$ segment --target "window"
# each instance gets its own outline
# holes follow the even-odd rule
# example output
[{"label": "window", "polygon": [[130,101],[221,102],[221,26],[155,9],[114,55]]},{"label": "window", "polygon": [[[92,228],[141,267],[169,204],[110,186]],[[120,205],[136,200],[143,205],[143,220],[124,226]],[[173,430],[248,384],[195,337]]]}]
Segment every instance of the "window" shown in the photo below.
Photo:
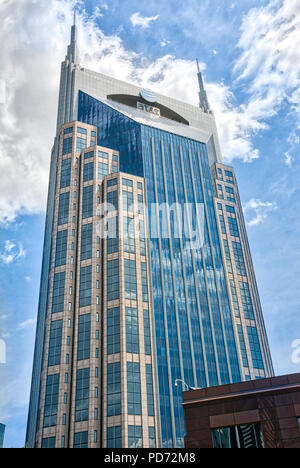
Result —
[{"label": "window", "polygon": [[143,184],[141,182],[137,182],[137,186],[138,190],[142,190],[143,188]]},{"label": "window", "polygon": [[156,447],[156,440],[155,431],[155,427],[149,427],[149,447],[150,449],[153,448],[155,449]]},{"label": "window", "polygon": [[116,363],[112,363],[107,365],[107,415],[108,417],[122,414],[121,413],[121,369],[120,362]]},{"label": "window", "polygon": [[114,217],[112,218],[108,218],[107,223],[107,254],[109,254],[114,253],[119,251],[119,247],[118,226],[118,217]]},{"label": "window", "polygon": [[113,160],[114,162],[118,162],[119,161],[119,157],[118,154],[113,154]]},{"label": "window", "polygon": [[232,266],[231,257],[229,247],[228,241],[224,239],[223,241],[224,245],[225,256],[226,260],[227,269],[229,273],[233,273]]},{"label": "window", "polygon": [[226,218],[228,219],[229,228],[231,236],[235,237],[239,237],[239,231],[237,221],[235,218],[230,217]]},{"label": "window", "polygon": [[92,266],[88,266],[86,267],[81,267],[80,274],[80,281],[79,302],[79,308],[89,306],[91,305],[92,273]]},{"label": "window", "polygon": [[234,195],[234,191],[232,187],[225,186],[225,191],[230,194]]},{"label": "window", "polygon": [[108,309],[107,314],[107,352],[109,355],[119,353],[120,351],[120,308],[118,307],[116,308]]},{"label": "window", "polygon": [[133,300],[137,300],[137,287],[136,268],[136,264],[135,260],[124,259],[124,265],[125,287],[125,299]]},{"label": "window", "polygon": [[213,442],[214,448],[221,448],[255,449],[260,449],[264,448],[264,444],[262,430],[260,422],[255,424],[243,425],[239,426],[227,427],[218,429],[214,429],[212,432]]},{"label": "window", "polygon": [[92,224],[87,224],[82,226],[81,247],[81,261],[85,260],[93,258],[92,257],[92,248],[93,228],[93,224],[91,223]]},{"label": "window", "polygon": [[237,270],[238,274],[242,276],[246,276],[246,271],[242,249],[241,244],[236,242],[232,242],[234,256]]},{"label": "window", "polygon": [[117,185],[118,183],[117,179],[111,179],[107,181],[107,188],[112,187]]},{"label": "window", "polygon": [[140,371],[140,364],[135,362],[127,362],[127,390],[128,410],[128,414],[133,415],[141,415],[141,394]]},{"label": "window", "polygon": [[118,166],[115,162],[114,164],[113,162],[112,173],[117,173],[118,171]]},{"label": "window", "polygon": [[84,182],[86,182],[94,179],[94,164],[95,163],[92,162],[84,164],[83,178]]},{"label": "window", "polygon": [[108,211],[110,211],[108,212],[118,210],[118,193],[117,191],[107,192],[107,204],[112,206],[110,208]]},{"label": "window", "polygon": [[77,358],[78,362],[80,360],[89,359],[90,357],[90,345],[91,323],[91,316],[90,314],[87,314],[79,316],[78,325],[78,341]]},{"label": "window", "polygon": [[144,213],[144,201],[143,196],[142,194],[138,194],[137,199],[138,197],[138,213],[143,215]]},{"label": "window", "polygon": [[98,152],[98,156],[104,159],[108,159],[109,156],[108,153],[104,152],[99,150]]},{"label": "window", "polygon": [[61,266],[66,265],[67,250],[68,230],[65,230],[57,232],[56,247],[55,266],[57,267]]},{"label": "window", "polygon": [[76,390],[75,411],[75,422],[86,421],[89,419],[89,389],[90,369],[89,368],[85,369],[77,369],[76,386]]},{"label": "window", "polygon": [[93,216],[93,184],[89,186],[85,187],[84,186],[83,191],[82,211],[82,218],[85,219]]},{"label": "window", "polygon": [[140,240],[140,254],[144,256],[146,255],[146,247],[145,230],[145,225],[143,220],[139,220],[139,224]]},{"label": "window", "polygon": [[61,272],[63,273],[58,273],[54,275],[53,289],[52,308],[52,313],[56,313],[63,312],[64,310],[64,302],[65,280],[65,272]]},{"label": "window", "polygon": [[229,177],[233,178],[233,173],[230,171],[226,170],[225,173],[226,176]]},{"label": "window", "polygon": [[93,158],[94,156],[94,151],[92,151],[84,153],[84,157],[85,161],[87,159]]},{"label": "window", "polygon": [[129,187],[133,187],[133,181],[128,179],[123,178],[122,181],[122,185],[125,186]]},{"label": "window", "polygon": [[123,210],[129,212],[133,213],[133,193],[131,192],[123,191]]},{"label": "window", "polygon": [[253,365],[254,368],[263,370],[264,368],[260,345],[259,340],[257,329],[255,327],[247,326],[247,329],[250,347],[252,357]]},{"label": "window", "polygon": [[56,439],[55,437],[52,437],[48,438],[43,438],[42,440],[42,444],[41,448],[44,449],[55,449],[56,443]]},{"label": "window", "polygon": [[152,365],[150,364],[146,364],[146,375],[147,395],[148,416],[154,416],[154,401],[153,388],[153,384]]},{"label": "window", "polygon": [[88,432],[82,432],[78,433],[75,433],[74,436],[74,448],[79,448],[84,449],[88,448]]},{"label": "window", "polygon": [[74,138],[70,137],[63,140],[63,147],[62,154],[64,155],[72,153],[73,139]]},{"label": "window", "polygon": [[69,215],[69,207],[70,193],[68,192],[66,193],[62,193],[59,198],[59,202],[58,221],[58,226],[63,225],[68,223]]},{"label": "window", "polygon": [[231,291],[233,304],[234,308],[235,315],[236,317],[240,317],[240,313],[238,299],[236,288],[234,280],[230,280]]},{"label": "window", "polygon": [[126,347],[127,353],[132,353],[139,354],[139,337],[138,314],[138,310],[135,308],[126,307]]},{"label": "window", "polygon": [[143,312],[144,324],[144,334],[145,350],[145,354],[147,355],[151,355],[151,338],[150,323],[149,312],[148,310],[144,310]]},{"label": "window", "polygon": [[122,448],[122,430],[120,426],[115,426],[113,427],[108,427],[107,430],[107,448]]},{"label": "window", "polygon": [[253,320],[255,319],[254,314],[251,296],[249,286],[249,284],[244,282],[239,282],[243,307],[244,313],[246,319]]},{"label": "window", "polygon": [[80,153],[82,150],[86,149],[87,145],[87,140],[84,138],[78,137],[77,135],[76,142],[76,152]]},{"label": "window", "polygon": [[107,300],[110,301],[114,300],[119,299],[119,262],[118,258],[113,260],[107,262]]},{"label": "window", "polygon": [[220,220],[221,230],[222,234],[225,234],[226,236],[226,229],[224,217],[225,216],[221,215],[219,216]]},{"label": "window", "polygon": [[143,448],[143,443],[142,426],[133,426],[129,425],[128,428],[128,447],[131,448],[135,448],[139,449]]},{"label": "window", "polygon": [[68,134],[73,133],[73,127],[69,127],[69,128],[64,129],[64,135]]},{"label": "window", "polygon": [[71,178],[71,168],[72,160],[73,159],[70,158],[62,160],[61,171],[61,177],[60,188],[66,188],[70,186]]},{"label": "window", "polygon": [[141,265],[141,270],[142,288],[142,294],[143,302],[148,302],[148,283],[147,270],[147,266],[146,262],[142,262]]},{"label": "window", "polygon": [[44,419],[44,427],[51,427],[56,426],[57,422],[58,401],[59,393],[59,373],[54,375],[50,375],[47,377],[46,388],[45,402]]},{"label": "window", "polygon": [[247,368],[249,367],[249,363],[248,359],[246,346],[245,341],[244,334],[243,330],[242,325],[238,324],[237,326],[239,339],[241,351],[243,362],[243,366]]},{"label": "window", "polygon": [[86,129],[79,127],[77,129],[77,133],[84,135],[87,135],[87,129]]},{"label": "window", "polygon": [[226,205],[226,211],[229,213],[235,214],[235,208],[232,206]]},{"label": "window", "polygon": [[134,218],[130,218],[124,215],[123,220],[123,236],[124,248],[124,252],[133,253],[135,253],[135,222]]},{"label": "window", "polygon": [[109,172],[108,167],[108,163],[98,162],[98,178],[99,180],[103,180],[106,175],[108,175]]},{"label": "window", "polygon": [[61,359],[61,354],[62,334],[63,321],[59,320],[51,322],[50,335],[49,351],[48,364],[49,368],[51,366],[60,365]]}]

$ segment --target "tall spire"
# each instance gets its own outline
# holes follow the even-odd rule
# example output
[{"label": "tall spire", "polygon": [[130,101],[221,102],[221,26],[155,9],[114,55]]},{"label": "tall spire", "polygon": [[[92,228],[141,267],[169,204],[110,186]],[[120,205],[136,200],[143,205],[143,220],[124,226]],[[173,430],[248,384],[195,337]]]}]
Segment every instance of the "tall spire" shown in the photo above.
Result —
[{"label": "tall spire", "polygon": [[197,63],[198,75],[197,73],[199,85],[199,105],[202,110],[206,113],[210,113],[210,109],[208,101],[207,94],[204,87],[203,77],[201,72],[199,62],[197,57],[196,61]]},{"label": "tall spire", "polygon": [[74,8],[74,15],[73,24],[71,28],[71,42],[69,46],[68,45],[67,59],[72,63],[77,65],[79,62],[79,53],[77,45],[77,35],[76,16],[77,18],[76,12],[76,8]]}]

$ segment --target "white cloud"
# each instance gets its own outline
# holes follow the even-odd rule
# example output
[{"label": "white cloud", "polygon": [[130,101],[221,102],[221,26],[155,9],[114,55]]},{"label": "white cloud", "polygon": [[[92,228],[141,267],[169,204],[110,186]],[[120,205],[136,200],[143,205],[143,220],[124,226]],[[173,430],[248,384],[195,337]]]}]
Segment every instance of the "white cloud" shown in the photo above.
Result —
[{"label": "white cloud", "polygon": [[288,100],[293,109],[299,112],[300,80],[299,70],[300,56],[300,4],[298,0],[272,0],[263,8],[252,9],[244,18],[241,30],[241,36],[238,45],[242,53],[236,64],[235,68],[239,81],[246,80],[247,91],[251,96],[251,102],[247,108],[257,120],[265,119],[274,115],[284,100]]},{"label": "white cloud", "polygon": [[[6,46],[0,49],[0,173],[6,176],[1,178],[0,195],[0,223],[8,223],[15,220],[18,215],[38,213],[45,209],[51,148],[55,131],[60,65],[65,55],[69,37],[69,27],[72,23],[72,0],[11,0],[0,4],[0,42]],[[252,10],[244,19],[240,39],[241,56],[237,63],[235,71],[241,80],[250,80],[248,101],[242,105],[237,102],[231,89],[223,83],[207,83],[208,97],[216,116],[225,161],[231,162],[235,157],[250,163],[260,156],[253,144],[253,136],[267,127],[265,120],[275,114],[284,96],[290,101],[296,112],[299,95],[296,66],[300,61],[300,49],[299,38],[295,31],[299,19],[297,1],[290,0],[281,8],[278,1],[272,2],[270,7]],[[86,67],[154,90],[194,104],[198,103],[198,90],[196,76],[196,66],[193,61],[177,59],[168,54],[152,62],[141,55],[126,50],[119,35],[105,36],[94,21],[83,13],[78,15],[79,41],[82,65]],[[151,17],[142,22],[143,17],[137,13],[135,17],[136,26],[145,27],[153,22],[158,16]],[[271,54],[270,43],[275,50]],[[100,3],[100,10],[106,9]],[[280,36],[278,30],[286,33]],[[278,48],[281,54],[275,53]],[[200,65],[205,70],[205,64]]]},{"label": "white cloud", "polygon": [[16,367],[10,367],[5,370],[1,376],[0,397],[0,407],[1,419],[9,424],[11,419],[18,417],[22,420],[28,406],[30,386],[30,379],[27,377],[31,375],[32,369],[32,363],[31,359],[29,359],[21,364],[24,364],[17,371]]},{"label": "white cloud", "polygon": [[214,111],[216,118],[221,144],[223,155],[225,162],[230,162],[235,158],[243,160],[245,162],[251,162],[260,156],[259,152],[253,145],[252,140],[252,136],[260,130],[267,128],[265,124],[255,119],[244,105],[237,105],[235,98],[231,90],[223,84],[209,83],[206,86],[211,107]]},{"label": "white cloud", "polygon": [[97,18],[103,17],[103,14],[101,10],[98,6],[96,6],[93,13],[94,17]]},{"label": "white cloud", "polygon": [[26,276],[25,279],[26,282],[30,283],[32,280],[33,279],[29,276]]},{"label": "white cloud", "polygon": [[[241,35],[238,45],[241,52],[234,69],[235,75],[239,86],[243,85],[245,90],[249,97],[243,104],[237,105],[230,89],[224,86],[214,85],[208,86],[209,96],[216,114],[225,160],[229,162],[236,158],[240,158],[246,162],[250,162],[259,157],[259,152],[253,145],[253,137],[260,131],[268,128],[268,119],[277,114],[283,102],[287,100],[294,112],[298,113],[298,126],[300,122],[300,76],[299,72],[300,54],[300,4],[298,0],[272,0],[264,7],[251,9],[244,17],[241,28]],[[292,164],[293,158],[289,150],[285,155],[285,160],[288,165]]]},{"label": "white cloud", "polygon": [[23,330],[31,328],[36,325],[36,319],[29,319],[25,321],[18,324],[17,326],[17,330]]},{"label": "white cloud", "polygon": [[299,155],[300,134],[299,132],[300,126],[299,124],[297,128],[292,130],[287,139],[287,143],[289,144],[289,148],[287,152],[284,153],[284,161],[287,166],[291,168],[295,159],[295,154]]},{"label": "white cloud", "polygon": [[251,218],[247,223],[250,226],[255,226],[263,223],[267,218],[269,213],[278,209],[276,203],[268,202],[264,202],[258,199],[250,199],[244,206],[244,211],[246,215]]},{"label": "white cloud", "polygon": [[285,152],[284,157],[285,155],[285,164],[289,167],[293,166],[292,165],[293,158],[291,154],[289,153],[291,152]]},{"label": "white cloud", "polygon": [[137,12],[133,14],[130,19],[131,22],[134,27],[141,27],[142,29],[146,29],[150,27],[153,22],[158,20],[159,16],[159,15],[154,16],[150,17],[146,17],[142,16],[139,12]]},{"label": "white cloud", "polygon": [[93,13],[94,18],[100,18],[104,16],[104,12],[108,11],[109,9],[108,5],[106,3],[102,3],[100,6],[96,6],[93,12]]},{"label": "white cloud", "polygon": [[18,246],[12,242],[8,240],[6,240],[5,244],[4,249],[0,254],[0,259],[4,264],[8,265],[20,259],[25,257],[26,253],[26,252],[23,248],[22,242],[21,244],[20,242]]}]

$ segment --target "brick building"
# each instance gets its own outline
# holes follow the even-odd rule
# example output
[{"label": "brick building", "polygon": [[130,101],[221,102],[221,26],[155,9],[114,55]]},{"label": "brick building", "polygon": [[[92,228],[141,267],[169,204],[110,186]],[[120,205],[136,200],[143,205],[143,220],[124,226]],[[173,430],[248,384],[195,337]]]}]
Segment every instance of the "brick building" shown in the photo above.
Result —
[{"label": "brick building", "polygon": [[185,448],[300,448],[300,374],[293,374],[284,376],[246,382],[186,392],[184,394],[184,407],[187,430]]}]

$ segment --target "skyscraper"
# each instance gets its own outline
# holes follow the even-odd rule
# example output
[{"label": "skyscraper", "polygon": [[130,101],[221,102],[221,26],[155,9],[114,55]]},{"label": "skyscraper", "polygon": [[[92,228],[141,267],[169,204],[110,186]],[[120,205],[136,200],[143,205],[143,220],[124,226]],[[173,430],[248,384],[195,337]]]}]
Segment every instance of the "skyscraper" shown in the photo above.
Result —
[{"label": "skyscraper", "polygon": [[[52,152],[37,331],[27,434],[28,445],[40,447],[183,447],[185,431],[181,397],[184,386],[207,387],[272,375],[273,371],[236,182],[232,169],[223,165],[214,115],[210,109],[201,73],[198,69],[200,103],[197,107],[80,67],[74,23],[66,59],[62,62],[56,138]],[[103,213],[103,202],[113,206]]]},{"label": "skyscraper", "polygon": [[3,448],[4,442],[5,430],[5,426],[4,424],[0,424],[0,448]]}]

